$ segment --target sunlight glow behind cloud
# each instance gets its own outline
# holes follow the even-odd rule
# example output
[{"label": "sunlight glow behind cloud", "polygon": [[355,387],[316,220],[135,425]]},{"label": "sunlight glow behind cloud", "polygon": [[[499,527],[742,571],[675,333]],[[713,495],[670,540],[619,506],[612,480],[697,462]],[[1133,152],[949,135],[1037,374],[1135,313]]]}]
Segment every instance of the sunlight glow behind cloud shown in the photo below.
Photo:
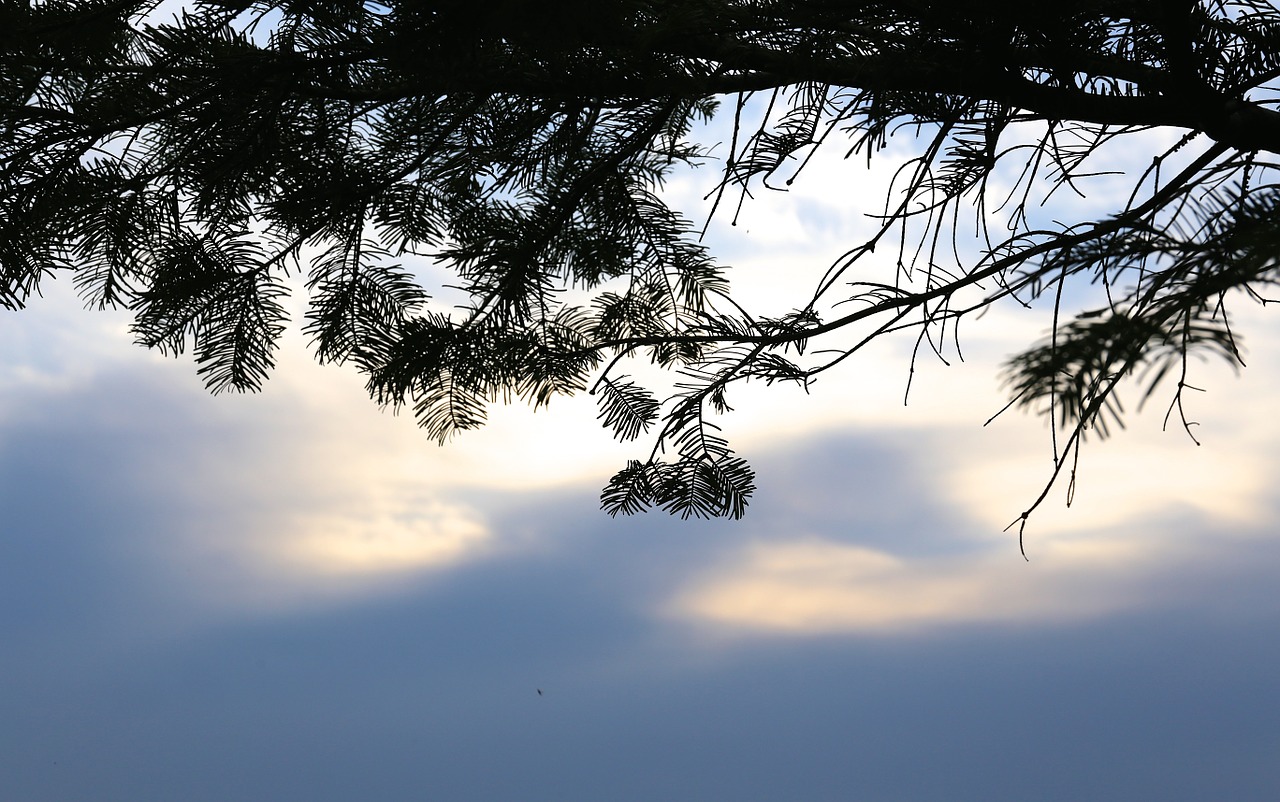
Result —
[{"label": "sunlight glow behind cloud", "polygon": [[366,516],[336,515],[329,511],[305,516],[297,523],[297,531],[282,538],[275,548],[285,563],[322,574],[363,574],[443,567],[460,562],[483,550],[492,541],[489,529],[465,508],[439,502],[405,503],[401,509],[393,511],[378,510]]},{"label": "sunlight glow behind cloud", "polygon": [[1051,543],[1030,565],[1009,548],[905,560],[875,549],[817,538],[788,542],[752,544],[724,565],[697,579],[670,603],[668,614],[725,631],[810,635],[835,634],[900,634],[959,624],[1040,625],[1089,619],[1154,601],[1144,583],[1134,583],[1136,568],[1150,557],[1153,542],[1098,537]]}]

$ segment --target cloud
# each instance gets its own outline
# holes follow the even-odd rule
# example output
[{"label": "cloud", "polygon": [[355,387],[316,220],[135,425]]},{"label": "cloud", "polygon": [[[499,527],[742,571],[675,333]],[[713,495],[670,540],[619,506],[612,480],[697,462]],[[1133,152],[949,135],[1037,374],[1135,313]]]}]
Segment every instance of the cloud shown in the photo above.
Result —
[{"label": "cloud", "polygon": [[[1070,466],[1026,525],[1029,564],[1022,562],[1010,524],[1040,493],[1052,472],[1050,436],[1041,419],[1013,412],[982,428],[982,401],[997,409],[998,395],[960,381],[948,389],[948,378],[973,366],[934,371],[911,408],[895,420],[887,409],[871,407],[880,449],[868,452],[864,434],[846,438],[795,429],[808,441],[792,442],[781,488],[764,487],[758,503],[779,527],[724,555],[714,565],[696,572],[660,605],[665,614],[727,634],[894,634],[936,631],[947,627],[1060,625],[1196,599],[1204,583],[1250,570],[1250,552],[1261,548],[1260,566],[1274,559],[1274,479],[1280,424],[1267,406],[1280,390],[1280,375],[1264,370],[1236,379],[1225,365],[1194,365],[1194,382],[1211,390],[1189,397],[1200,447],[1175,425],[1164,432],[1160,414],[1132,415],[1129,428],[1100,443],[1093,437],[1081,451],[1073,505],[1066,505]],[[1276,323],[1250,311],[1241,325],[1254,333],[1251,361],[1269,365],[1280,346]],[[869,431],[854,413],[820,405],[818,419],[851,433]],[[993,347],[977,348],[979,359],[990,358]],[[768,458],[761,479],[770,482]]]},{"label": "cloud", "polygon": [[1037,545],[1035,559],[1026,564],[1011,547],[979,549],[947,554],[897,556],[885,550],[813,536],[793,541],[750,543],[714,568],[695,576],[665,604],[665,614],[727,634],[830,635],[896,635],[931,632],[957,626],[1057,626],[1186,602],[1198,592],[1188,588],[1241,568],[1237,561],[1244,557],[1239,539],[1217,533],[1211,523],[1186,524],[1179,530],[1177,520],[1152,521],[1152,528],[1137,535],[1116,530],[1094,531],[1071,538],[1056,538]]},{"label": "cloud", "polygon": [[[751,530],[753,539],[692,574],[658,606],[663,614],[724,635],[893,635],[936,632],[955,627],[1054,627],[1187,602],[1210,607],[1219,600],[1201,595],[1203,586],[1251,571],[1251,550],[1264,549],[1256,565],[1273,565],[1277,421],[1259,401],[1275,395],[1277,378],[1269,371],[1237,381],[1228,374],[1212,376],[1204,384],[1218,391],[1195,400],[1200,448],[1181,431],[1163,432],[1157,415],[1133,417],[1130,428],[1101,443],[1091,440],[1082,451],[1073,505],[1067,506],[1067,473],[1026,524],[1026,545],[1032,562],[1020,559],[1015,530],[1004,530],[1037,497],[1052,474],[1050,437],[1040,420],[1014,413],[982,429],[979,393],[934,388],[895,422],[885,409],[872,451],[856,436],[798,432],[781,480],[771,486],[771,458],[761,458],[763,488],[756,502],[774,527]],[[823,423],[841,422],[845,432],[868,432],[854,414],[830,408]]]},{"label": "cloud", "polygon": [[1063,586],[1102,567],[1114,570],[1118,548],[1097,544],[1083,551],[1071,564],[1048,573],[1012,564],[1016,554],[901,559],[884,551],[810,537],[800,542],[752,544],[725,566],[696,581],[673,601],[669,610],[677,616],[725,627],[766,632],[803,634],[854,633],[894,633],[958,623],[1047,622],[1088,618],[1114,609],[1121,600],[1096,594],[1082,600],[1067,593],[1046,593],[1053,586]]},{"label": "cloud", "polygon": [[[1157,389],[1143,410],[1133,402],[1145,388],[1138,380],[1121,384],[1118,397],[1127,404],[1126,426],[1104,441],[1091,432],[1080,449],[1078,462],[1069,455],[1059,482],[1032,518],[1028,529],[1039,537],[1121,525],[1130,526],[1159,517],[1172,508],[1207,517],[1234,531],[1258,531],[1258,525],[1270,515],[1280,438],[1280,420],[1273,413],[1274,400],[1280,392],[1280,373],[1265,368],[1280,358],[1280,327],[1270,312],[1237,297],[1232,324],[1249,345],[1248,362],[1263,367],[1237,372],[1223,361],[1189,359],[1184,404],[1189,424],[1184,429],[1173,403],[1175,387],[1171,380]],[[947,476],[938,486],[943,494],[973,518],[1001,528],[1041,493],[1052,472],[1053,445],[1045,418],[1011,410],[986,427],[955,428],[933,441],[932,454]],[[1075,486],[1071,508],[1065,507],[1074,467]],[[987,395],[993,405],[999,396]]]},{"label": "cloud", "polygon": [[284,564],[297,566],[303,570],[336,574],[389,572],[447,566],[474,555],[492,540],[492,535],[487,526],[465,507],[436,500],[396,499],[394,508],[355,512],[328,510],[300,515],[292,531],[271,549]]}]

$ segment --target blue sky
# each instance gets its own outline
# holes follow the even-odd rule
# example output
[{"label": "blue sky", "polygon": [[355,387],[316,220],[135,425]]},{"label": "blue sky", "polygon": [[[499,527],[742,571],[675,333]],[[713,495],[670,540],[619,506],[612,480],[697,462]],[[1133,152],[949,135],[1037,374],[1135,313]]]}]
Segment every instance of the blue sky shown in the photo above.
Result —
[{"label": "blue sky", "polygon": [[[744,522],[684,522],[657,515],[614,521],[596,510],[599,485],[636,449],[608,442],[588,400],[557,403],[549,411],[497,410],[491,427],[438,448],[406,419],[377,411],[352,372],[312,365],[298,336],[288,339],[277,375],[260,396],[206,396],[188,360],[166,360],[131,346],[123,317],[83,312],[63,281],[29,310],[0,317],[0,633],[0,798],[22,802],[65,800],[704,800],[1260,800],[1280,797],[1280,662],[1276,477],[1279,327],[1264,310],[1241,308],[1251,367],[1238,379],[1220,365],[1199,367],[1198,448],[1181,431],[1160,432],[1160,407],[1134,419],[1129,432],[1086,450],[1076,503],[1068,510],[1057,491],[1028,527],[1028,563],[1005,528],[1035,495],[1050,469],[1047,435],[1039,421],[1016,415],[981,425],[1003,402],[996,375],[1002,358],[1044,330],[1044,317],[1002,309],[968,330],[965,362],[922,364],[909,407],[901,406],[908,343],[889,342],[822,380],[811,398],[785,389],[743,394],[730,432],[760,473],[761,490]],[[864,227],[848,179],[823,170],[791,199],[755,203],[734,233],[712,232],[757,299],[765,303],[803,267],[820,270]]]}]

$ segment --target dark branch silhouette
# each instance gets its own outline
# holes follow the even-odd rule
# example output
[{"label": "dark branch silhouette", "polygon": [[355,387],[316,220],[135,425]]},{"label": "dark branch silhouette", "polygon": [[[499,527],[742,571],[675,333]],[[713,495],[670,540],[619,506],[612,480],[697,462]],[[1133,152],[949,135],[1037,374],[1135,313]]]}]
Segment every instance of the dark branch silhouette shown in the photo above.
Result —
[{"label": "dark branch silhouette", "polygon": [[[487,404],[519,398],[539,406],[564,393],[593,392],[605,424],[622,440],[650,435],[654,445],[611,479],[601,500],[611,515],[657,506],[682,516],[741,516],[754,489],[752,472],[715,427],[732,387],[745,381],[809,383],[878,337],[907,329],[934,351],[960,320],[996,303],[1048,303],[1053,334],[1009,363],[1007,378],[1015,403],[1050,416],[1058,478],[1085,436],[1121,424],[1120,381],[1142,376],[1145,396],[1170,377],[1180,417],[1188,356],[1200,350],[1240,359],[1226,301],[1263,295],[1276,278],[1280,201],[1272,159],[1280,150],[1280,13],[1271,3],[1114,0],[1042,3],[909,0],[515,0],[200,2],[165,20],[149,2],[49,0],[0,7],[0,304],[20,309],[45,277],[69,271],[87,305],[132,309],[138,342],[174,354],[190,348],[210,389],[255,390],[268,375],[284,320],[285,277],[301,272],[311,301],[304,325],[320,361],[351,363],[367,376],[370,395],[382,405],[408,406],[436,439],[483,424]],[[756,316],[732,298],[726,271],[699,241],[699,226],[663,200],[659,185],[675,170],[712,162],[719,171],[718,215],[761,186],[785,187],[818,148],[874,158],[895,132],[916,137],[917,154],[902,165],[874,236],[857,243],[783,317]],[[1094,219],[1043,222],[1036,208],[1047,194],[1082,190],[1098,155],[1158,127],[1175,130],[1178,141],[1134,166],[1129,191]],[[434,258],[471,300],[450,314],[433,308],[411,260]],[[680,375],[666,400],[619,371],[636,354]],[[728,149],[717,162],[690,131],[711,117],[724,121]],[[1105,303],[1075,314],[1062,300],[1066,287],[1094,284]],[[895,275],[877,280],[871,261],[896,248]],[[960,241],[960,214],[968,212],[978,237]],[[831,337],[857,331],[852,347]],[[1009,222],[990,228],[994,208]]]}]

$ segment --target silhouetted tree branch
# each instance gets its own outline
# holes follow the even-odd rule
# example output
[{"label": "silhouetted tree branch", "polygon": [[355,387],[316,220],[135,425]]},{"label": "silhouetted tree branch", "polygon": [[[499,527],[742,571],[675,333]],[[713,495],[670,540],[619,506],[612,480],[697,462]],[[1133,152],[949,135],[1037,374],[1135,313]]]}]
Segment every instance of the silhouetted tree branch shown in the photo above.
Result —
[{"label": "silhouetted tree branch", "polygon": [[[599,0],[198,2],[167,18],[150,1],[0,2],[0,304],[20,309],[46,276],[69,271],[88,305],[132,309],[138,342],[174,353],[191,348],[210,389],[255,390],[269,373],[284,320],[285,277],[303,272],[311,303],[304,326],[321,361],[354,363],[378,403],[409,406],[437,439],[483,424],[487,404],[519,398],[539,405],[562,393],[594,392],[605,424],[624,440],[655,430],[651,451],[616,474],[602,497],[611,514],[659,506],[683,516],[742,515],[754,477],[714,426],[733,385],[750,380],[807,384],[879,337],[908,329],[931,350],[960,320],[998,302],[1049,302],[1053,334],[1008,364],[1013,401],[1053,420],[1057,478],[1088,431],[1103,434],[1123,416],[1115,389],[1125,377],[1178,378],[1172,409],[1180,409],[1187,355],[1202,350],[1239,360],[1225,302],[1240,295],[1258,298],[1274,280],[1280,229],[1273,157],[1280,152],[1280,12],[1268,2],[1092,0],[1059,3],[832,0]],[[763,317],[743,307],[692,223],[659,193],[672,171],[714,161],[693,126],[714,118],[727,138],[715,203],[791,182],[817,148],[875,157],[896,131],[912,132],[919,146],[900,168],[876,234],[852,247],[785,316]],[[1177,144],[1145,153],[1124,197],[1101,199],[1097,219],[1045,223],[1035,208],[1060,189],[1079,192],[1100,154],[1126,141],[1150,149],[1154,128],[1176,130]],[[471,300],[453,313],[432,308],[413,261],[434,258]],[[618,371],[624,357],[641,354],[680,377],[666,401]],[[1072,315],[1066,287],[1097,284],[1106,304]],[[960,211],[973,213],[974,240],[957,235]],[[889,249],[891,276],[876,274]]]}]

